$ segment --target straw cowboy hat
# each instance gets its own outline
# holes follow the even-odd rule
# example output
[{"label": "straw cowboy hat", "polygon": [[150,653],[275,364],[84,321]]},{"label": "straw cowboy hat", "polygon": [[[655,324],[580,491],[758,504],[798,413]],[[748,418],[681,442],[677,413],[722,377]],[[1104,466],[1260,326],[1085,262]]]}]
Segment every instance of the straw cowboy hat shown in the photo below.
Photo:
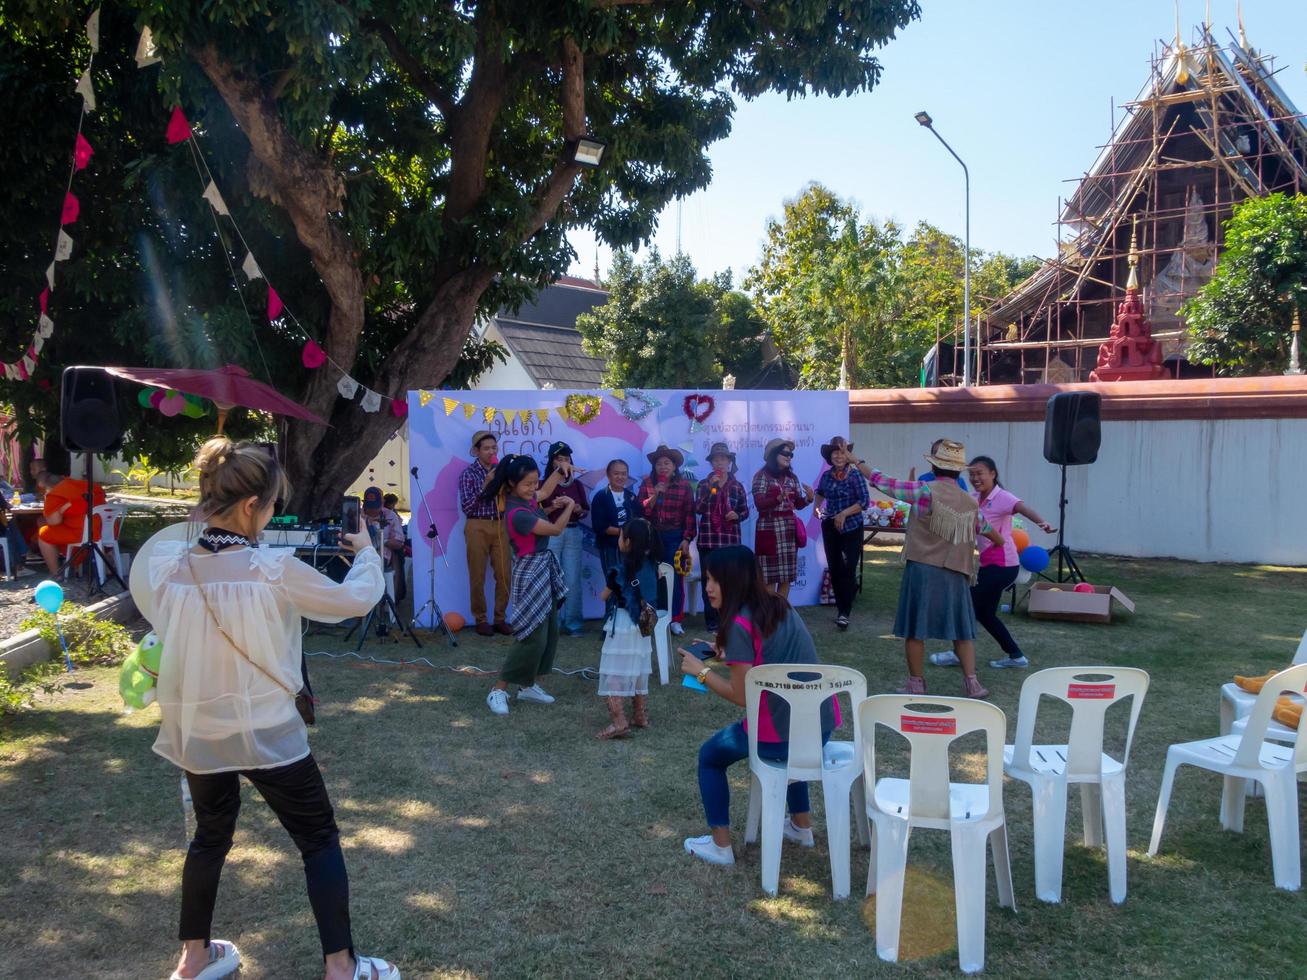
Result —
[{"label": "straw cowboy hat", "polygon": [[776,453],[782,449],[787,447],[792,454],[795,449],[795,443],[790,440],[779,438],[773,438],[766,443],[764,450],[764,460],[770,461]]},{"label": "straw cowboy hat", "polygon": [[479,430],[472,436],[470,453],[476,455],[479,451],[479,446],[482,441],[488,438],[497,438],[490,430]]},{"label": "straw cowboy hat", "polygon": [[837,436],[832,438],[830,442],[820,447],[820,452],[825,461],[829,464],[834,451],[837,449],[842,449],[851,454],[855,446],[843,437]]},{"label": "straw cowboy hat", "polygon": [[961,472],[967,468],[965,444],[942,438],[931,453],[926,454],[924,458],[939,469],[954,472]]},{"label": "straw cowboy hat", "polygon": [[652,452],[646,455],[651,465],[656,465],[659,458],[665,457],[671,460],[678,470],[684,465],[684,457],[681,452],[664,444],[661,444]]},{"label": "straw cowboy hat", "polygon": [[722,456],[727,457],[733,465],[736,461],[736,454],[730,450],[728,445],[724,442],[718,442],[713,444],[706,458],[710,463],[715,457]]}]

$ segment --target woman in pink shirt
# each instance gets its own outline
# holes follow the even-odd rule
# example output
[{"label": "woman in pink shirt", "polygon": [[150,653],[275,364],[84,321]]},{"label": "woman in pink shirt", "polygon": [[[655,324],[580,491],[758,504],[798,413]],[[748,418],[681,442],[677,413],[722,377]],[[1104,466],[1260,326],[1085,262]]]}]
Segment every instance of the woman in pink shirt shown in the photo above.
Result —
[{"label": "woman in pink shirt", "polygon": [[[1012,519],[1018,513],[1047,533],[1054,533],[1055,529],[1011,492],[1001,486],[996,463],[989,456],[977,456],[968,463],[973,496],[977,501],[982,515],[1003,537],[1002,545],[985,542],[979,557],[979,569],[976,584],[970,588],[976,618],[999,644],[1005,655],[1005,659],[989,661],[993,668],[1027,667],[1028,660],[996,613],[1001,593],[1015,582],[1020,566],[1017,549],[1013,539]],[[950,653],[933,655],[932,660],[941,665],[949,665],[954,655]]]}]

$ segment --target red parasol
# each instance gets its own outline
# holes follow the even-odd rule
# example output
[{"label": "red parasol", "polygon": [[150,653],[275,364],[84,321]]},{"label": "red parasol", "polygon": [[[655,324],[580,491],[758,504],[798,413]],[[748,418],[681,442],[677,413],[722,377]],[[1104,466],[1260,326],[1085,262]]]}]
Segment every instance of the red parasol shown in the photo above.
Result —
[{"label": "red parasol", "polygon": [[142,384],[163,388],[210,399],[218,409],[218,434],[222,434],[227,414],[231,408],[238,406],[326,425],[327,422],[300,404],[288,398],[270,386],[254,379],[241,367],[230,364],[218,369],[183,369],[104,367],[105,371],[117,377]]}]

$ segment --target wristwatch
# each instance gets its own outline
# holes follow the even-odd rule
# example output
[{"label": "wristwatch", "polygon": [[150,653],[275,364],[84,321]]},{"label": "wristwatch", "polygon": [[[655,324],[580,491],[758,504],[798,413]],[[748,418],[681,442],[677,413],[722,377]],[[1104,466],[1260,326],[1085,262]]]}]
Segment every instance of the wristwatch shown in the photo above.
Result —
[{"label": "wristwatch", "polygon": [[711,675],[712,671],[710,667],[705,666],[696,676],[696,680],[702,685],[706,686],[706,678]]}]

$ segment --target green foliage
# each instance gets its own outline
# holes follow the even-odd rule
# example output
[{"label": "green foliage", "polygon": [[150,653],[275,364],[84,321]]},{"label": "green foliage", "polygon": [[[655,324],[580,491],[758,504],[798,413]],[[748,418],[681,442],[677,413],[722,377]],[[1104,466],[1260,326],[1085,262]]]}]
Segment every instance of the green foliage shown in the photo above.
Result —
[{"label": "green foliage", "polygon": [[[68,644],[69,655],[75,665],[119,665],[135,646],[130,634],[122,625],[107,619],[101,619],[70,602],[65,602],[61,608],[58,623]],[[25,619],[19,628],[23,630],[37,630],[45,641],[55,650],[61,649],[54,615],[42,610]]]},{"label": "green foliage", "polygon": [[728,273],[700,282],[689,258],[681,254],[665,262],[655,249],[644,263],[637,263],[628,252],[617,253],[606,284],[609,291],[609,302],[576,319],[586,352],[606,362],[605,385],[621,387],[720,387],[723,375],[731,372],[742,378],[756,373],[760,364],[762,324],[753,313],[748,297],[732,291]]},{"label": "green foliage", "polygon": [[0,670],[0,715],[12,715],[32,706],[35,702],[38,695],[51,696],[61,690],[66,673],[63,666],[52,661],[34,665],[23,672],[19,681],[10,681],[4,671]]},{"label": "green foliage", "polygon": [[1188,329],[1187,357],[1192,361],[1214,367],[1220,375],[1239,376],[1281,373],[1288,366],[1291,316],[1295,305],[1307,319],[1307,195],[1288,196],[1280,193],[1248,200],[1236,207],[1224,230],[1225,251],[1221,254],[1216,273],[1180,311]]},{"label": "green foliage", "polygon": [[[115,468],[112,473],[120,476],[130,483],[134,481],[139,482],[143,491],[147,496],[152,494],[152,480],[169,471],[153,464],[148,455],[142,455],[125,471]],[[182,472],[184,467],[178,467],[176,472]]]}]

